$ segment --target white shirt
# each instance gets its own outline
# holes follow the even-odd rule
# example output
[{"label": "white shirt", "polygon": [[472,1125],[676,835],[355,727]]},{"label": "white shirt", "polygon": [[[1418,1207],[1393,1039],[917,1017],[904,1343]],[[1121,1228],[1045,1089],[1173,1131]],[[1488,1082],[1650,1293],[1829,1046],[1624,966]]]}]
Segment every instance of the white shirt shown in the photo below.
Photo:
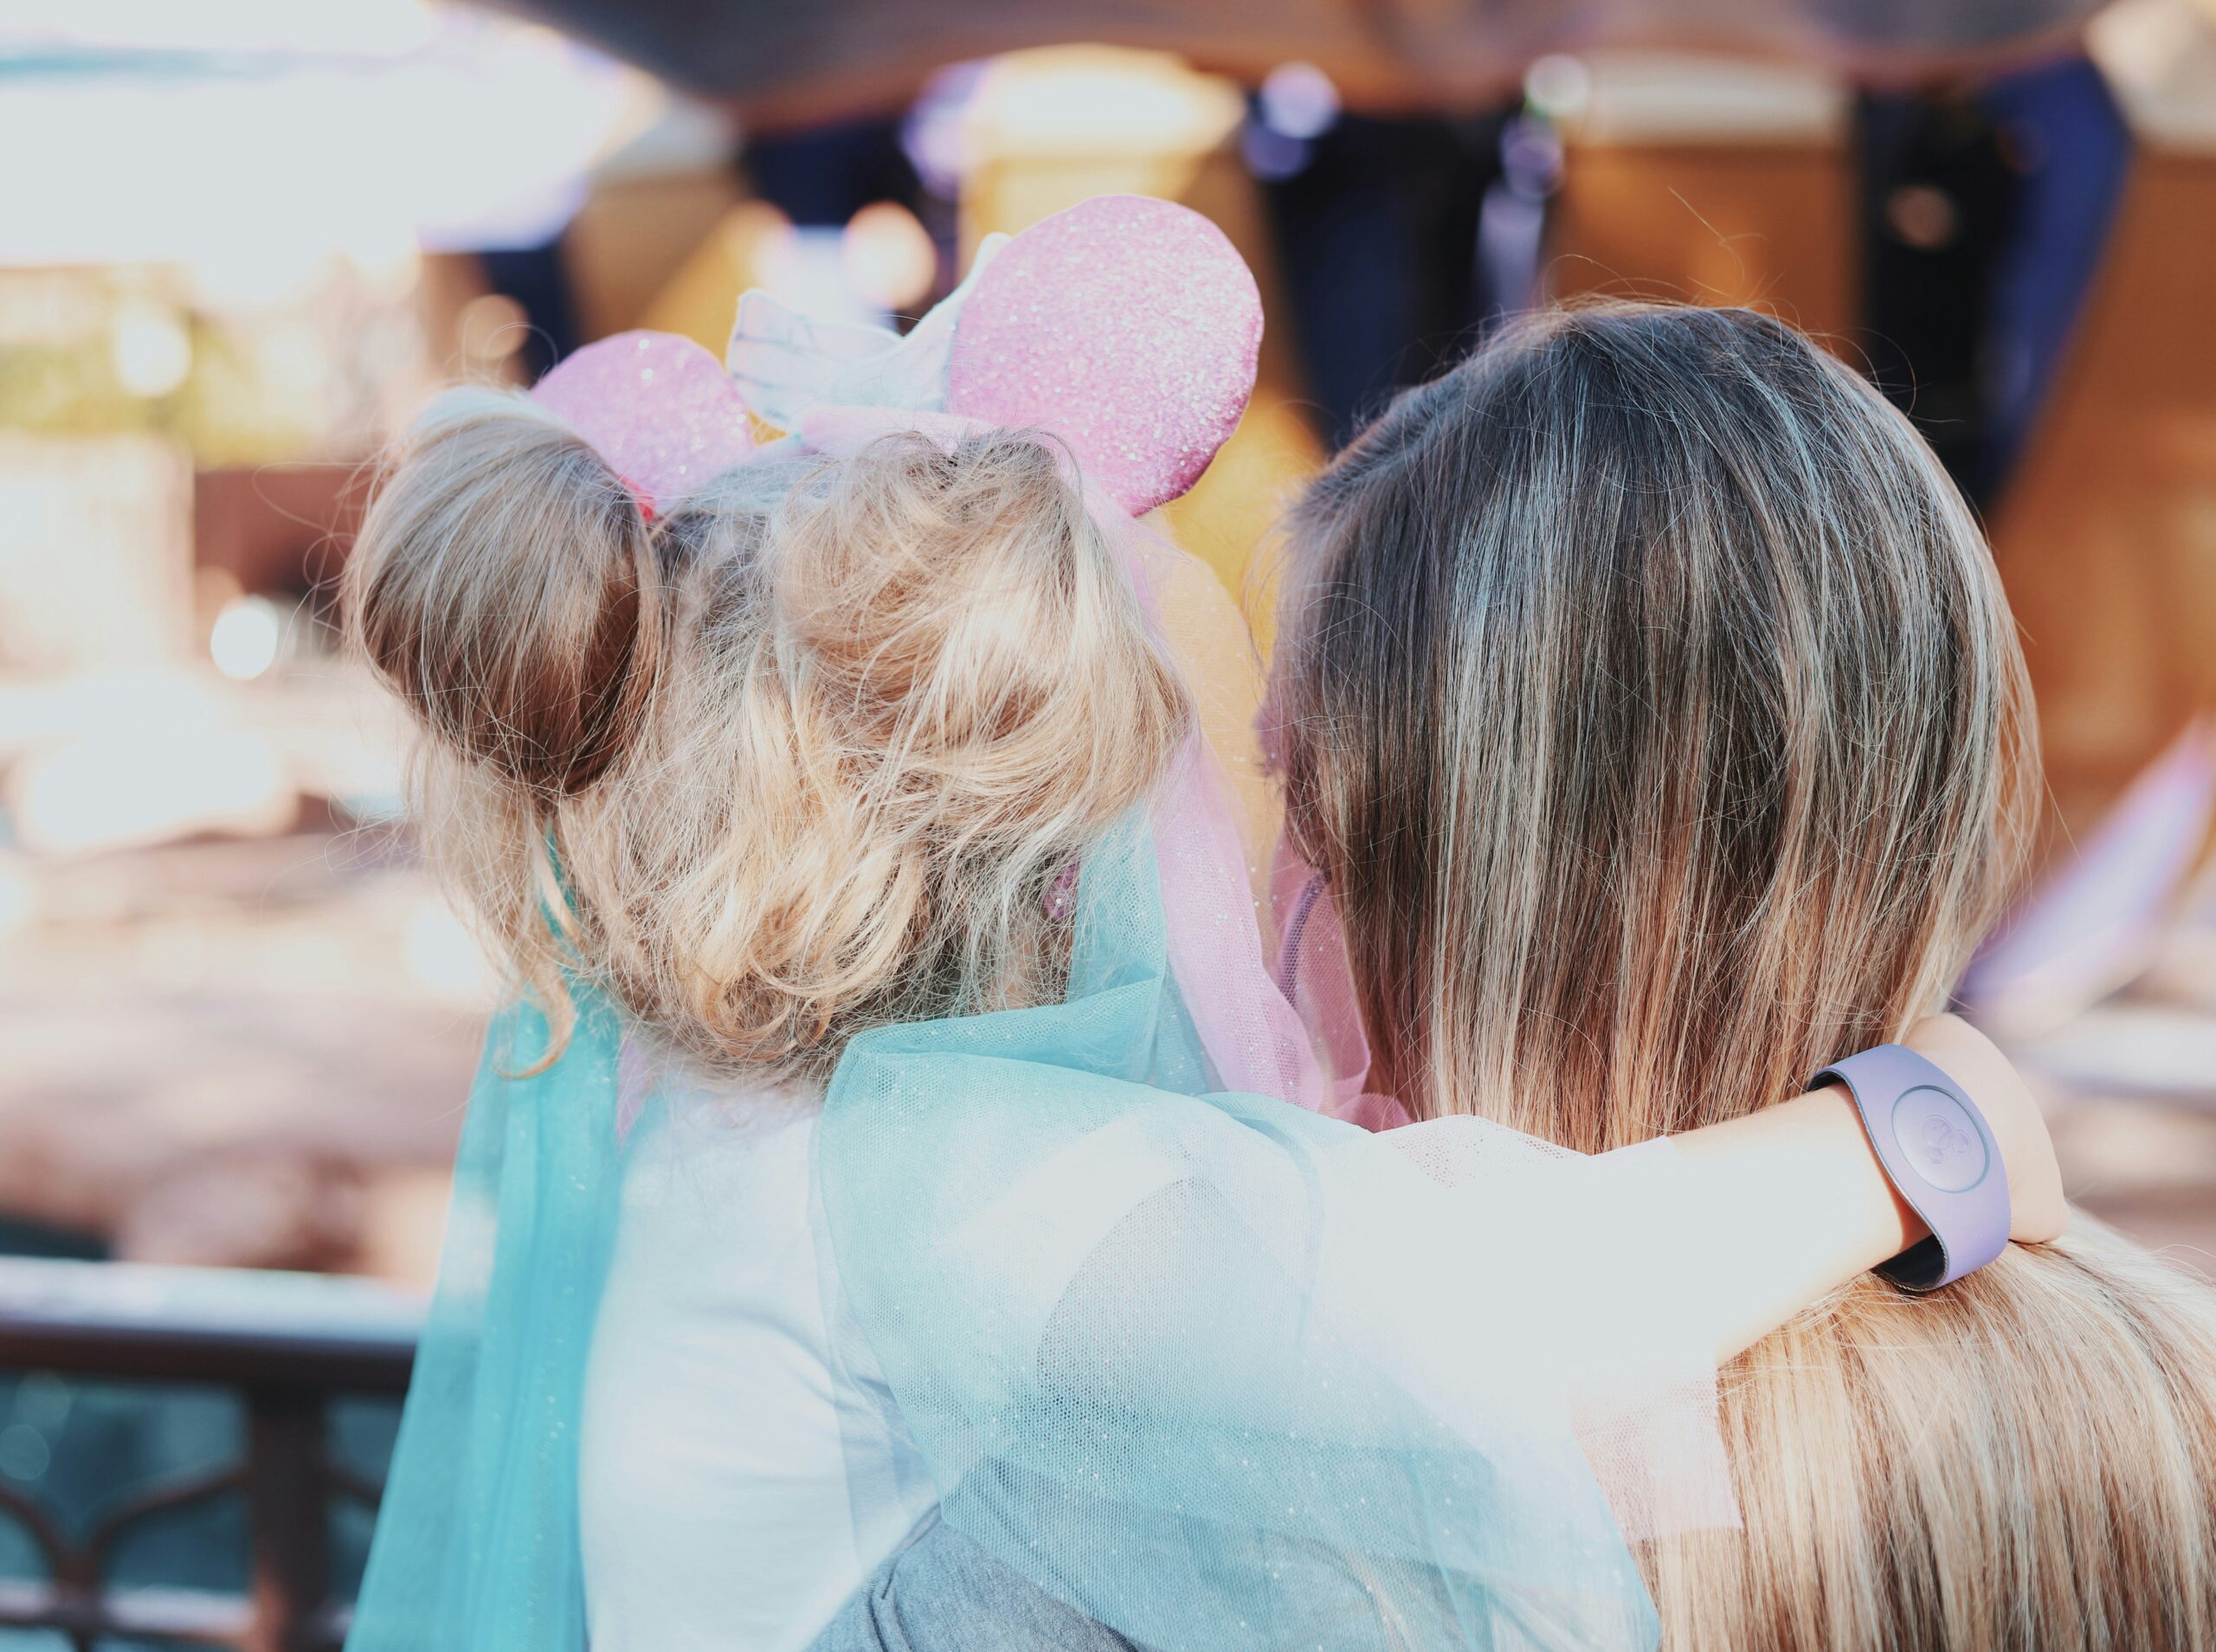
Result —
[{"label": "white shirt", "polygon": [[780,1652],[805,1647],[935,1503],[928,1475],[856,1331],[843,1315],[815,1211],[815,1149],[821,1098],[787,1090],[686,1094],[681,1088],[648,1111],[626,1146],[620,1228],[589,1358],[582,1421],[580,1499],[588,1611],[593,1652]]}]

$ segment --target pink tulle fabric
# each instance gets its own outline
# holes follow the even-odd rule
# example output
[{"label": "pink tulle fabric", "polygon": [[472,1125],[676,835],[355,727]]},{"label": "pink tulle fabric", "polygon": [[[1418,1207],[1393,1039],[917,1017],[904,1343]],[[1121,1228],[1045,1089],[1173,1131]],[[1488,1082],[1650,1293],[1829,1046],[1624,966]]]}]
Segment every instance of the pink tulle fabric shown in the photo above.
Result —
[{"label": "pink tulle fabric", "polygon": [[[1328,1069],[1288,993],[1293,980],[1276,978],[1268,966],[1246,855],[1227,781],[1203,738],[1196,732],[1180,750],[1150,816],[1161,879],[1169,961],[1221,1089],[1262,1096],[1378,1128],[1406,1122],[1407,1113],[1388,1098],[1363,1093],[1369,1063],[1342,945],[1327,903],[1321,919],[1301,926],[1310,942],[1285,956],[1304,979],[1303,991],[1334,1060]],[[799,434],[807,448],[830,457],[850,454],[887,435],[921,434],[950,452],[963,436],[994,427],[973,417],[876,408],[826,408],[804,416]],[[1157,540],[1103,490],[1077,477],[1095,521],[1118,546],[1143,604],[1158,620],[1157,582],[1150,569],[1182,553]]]}]

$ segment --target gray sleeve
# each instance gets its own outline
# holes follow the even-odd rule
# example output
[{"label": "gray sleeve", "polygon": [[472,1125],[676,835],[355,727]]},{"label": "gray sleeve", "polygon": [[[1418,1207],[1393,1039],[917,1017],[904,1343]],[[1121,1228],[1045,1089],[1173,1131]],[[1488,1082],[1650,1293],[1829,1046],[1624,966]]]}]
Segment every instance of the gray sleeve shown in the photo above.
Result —
[{"label": "gray sleeve", "polygon": [[1074,1610],[993,1557],[979,1544],[934,1517],[909,1539],[860,1588],[811,1647],[810,1652],[1143,1652],[1140,1649]]}]

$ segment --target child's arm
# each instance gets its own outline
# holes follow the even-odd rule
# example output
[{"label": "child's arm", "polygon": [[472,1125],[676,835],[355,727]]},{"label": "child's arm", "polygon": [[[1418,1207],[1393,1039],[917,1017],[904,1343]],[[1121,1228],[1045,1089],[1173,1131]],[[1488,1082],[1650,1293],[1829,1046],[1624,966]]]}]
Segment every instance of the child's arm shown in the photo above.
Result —
[{"label": "child's arm", "polygon": [[[1688,1185],[1685,1207],[1699,1214],[1685,1232],[1659,1237],[1715,1294],[1719,1363],[1734,1356],[1830,1291],[1894,1257],[1927,1234],[1921,1218],[1897,1197],[1875,1155],[1855,1106],[1842,1086],[1833,1085],[1749,1115],[1672,1138]],[[2012,1066],[1983,1036],[1956,1018],[1944,1015],[1922,1022],[1904,1042],[1940,1066],[1965,1090],[1983,1113],[2006,1164],[2011,1203],[2011,1238],[2039,1243],[2060,1235],[2066,1214],[2054,1151],[2037,1106]]]}]

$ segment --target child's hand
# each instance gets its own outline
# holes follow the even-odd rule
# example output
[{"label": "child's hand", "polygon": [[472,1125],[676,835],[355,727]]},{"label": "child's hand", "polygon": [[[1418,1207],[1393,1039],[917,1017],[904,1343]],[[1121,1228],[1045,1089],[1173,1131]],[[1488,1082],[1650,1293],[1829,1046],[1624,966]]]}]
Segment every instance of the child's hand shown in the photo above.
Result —
[{"label": "child's hand", "polygon": [[[1687,1309],[1712,1315],[1717,1360],[1727,1360],[1833,1290],[1923,1240],[1929,1230],[1890,1179],[1846,1086],[1830,1083],[1821,1090],[1675,1137],[1682,1218],[1665,1225],[1656,1243],[1676,1246],[1668,1267],[1698,1277],[1708,1305]],[[2059,1237],[2068,1218],[2053,1148],[2038,1108],[2016,1070],[1987,1038],[1955,1016],[1941,1016],[1918,1023],[1902,1042],[1939,1065],[1979,1107],[2000,1152],[2011,1195],[2011,1238],[2034,1244]]]},{"label": "child's hand", "polygon": [[2068,1216],[2058,1161],[2042,1113],[2014,1066],[1987,1037],[1955,1015],[1941,1015],[1920,1021],[1902,1042],[1943,1069],[1965,1090],[1985,1117],[2002,1155],[2007,1176],[2011,1208],[2011,1239],[2039,1244],[2059,1237]]}]

